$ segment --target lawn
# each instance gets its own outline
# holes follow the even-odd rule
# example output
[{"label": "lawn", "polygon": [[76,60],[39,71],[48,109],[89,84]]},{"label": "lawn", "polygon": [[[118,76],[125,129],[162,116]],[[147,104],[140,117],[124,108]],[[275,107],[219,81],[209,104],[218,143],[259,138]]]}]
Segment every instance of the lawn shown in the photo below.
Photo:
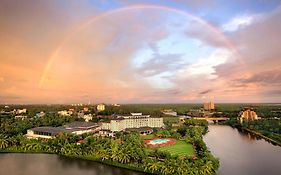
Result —
[{"label": "lawn", "polygon": [[154,138],[156,136],[153,134],[148,134],[150,135],[146,135],[140,136],[145,140],[149,140]]},{"label": "lawn", "polygon": [[154,149],[158,149],[160,151],[166,152],[166,151],[170,153],[170,154],[174,156],[174,155],[183,156],[190,156],[195,155],[195,153],[194,149],[192,145],[184,141],[178,140],[177,141],[175,144],[164,147],[158,148],[149,148],[150,150]]}]

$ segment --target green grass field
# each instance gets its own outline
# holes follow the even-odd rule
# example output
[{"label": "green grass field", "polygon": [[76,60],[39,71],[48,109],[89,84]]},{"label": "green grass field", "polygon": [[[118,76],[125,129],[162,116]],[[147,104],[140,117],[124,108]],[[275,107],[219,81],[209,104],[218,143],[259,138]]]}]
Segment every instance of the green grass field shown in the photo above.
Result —
[{"label": "green grass field", "polygon": [[150,134],[148,135],[140,136],[145,140],[149,140],[154,138],[156,136],[154,134]]},{"label": "green grass field", "polygon": [[178,140],[177,141],[175,144],[169,146],[158,148],[149,148],[148,150],[158,149],[159,151],[168,152],[173,156],[177,155],[180,156],[190,156],[195,155],[195,153],[194,149],[192,145],[184,141]]}]

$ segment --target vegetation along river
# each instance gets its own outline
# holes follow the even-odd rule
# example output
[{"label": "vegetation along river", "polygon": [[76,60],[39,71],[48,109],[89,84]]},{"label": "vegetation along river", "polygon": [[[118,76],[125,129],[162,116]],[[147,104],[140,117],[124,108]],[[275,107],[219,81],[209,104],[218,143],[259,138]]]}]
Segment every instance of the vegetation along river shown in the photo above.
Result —
[{"label": "vegetation along river", "polygon": [[[220,168],[218,172],[219,175],[263,175],[267,174],[270,175],[281,175],[281,147],[272,145],[272,144],[262,139],[259,139],[249,134],[240,132],[236,129],[227,126],[217,125],[209,125],[209,132],[204,136],[204,140],[213,154],[220,159]],[[48,174],[57,175],[75,175],[79,174],[88,175],[96,175],[100,174],[107,175],[140,175],[141,173],[110,166],[90,161],[76,159],[72,159],[50,154],[36,154],[0,153],[0,174],[19,175],[50,175]]]}]

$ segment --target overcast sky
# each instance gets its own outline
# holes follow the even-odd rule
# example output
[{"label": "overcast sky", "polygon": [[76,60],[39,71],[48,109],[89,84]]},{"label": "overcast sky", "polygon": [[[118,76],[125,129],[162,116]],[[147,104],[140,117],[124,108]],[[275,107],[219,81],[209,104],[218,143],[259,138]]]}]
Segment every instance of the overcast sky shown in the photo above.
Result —
[{"label": "overcast sky", "polygon": [[89,103],[155,103],[195,103],[210,100],[217,102],[281,102],[281,3],[276,0],[235,0],[231,1],[215,0],[142,0],[114,0],[108,1],[78,0],[0,0],[0,103]]}]

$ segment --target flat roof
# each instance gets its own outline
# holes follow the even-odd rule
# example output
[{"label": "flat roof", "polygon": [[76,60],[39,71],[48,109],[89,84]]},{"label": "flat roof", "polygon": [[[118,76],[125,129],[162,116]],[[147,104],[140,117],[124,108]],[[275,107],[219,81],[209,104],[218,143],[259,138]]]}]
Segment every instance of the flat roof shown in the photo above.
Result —
[{"label": "flat roof", "polygon": [[62,132],[66,132],[66,129],[61,127],[38,127],[34,128],[30,129],[30,130],[38,132],[49,133],[53,135],[54,135],[58,134]]},{"label": "flat roof", "polygon": [[78,121],[77,121],[64,125],[65,128],[84,128],[95,127],[100,126],[96,123],[92,122],[86,122],[82,121],[84,122]]}]

